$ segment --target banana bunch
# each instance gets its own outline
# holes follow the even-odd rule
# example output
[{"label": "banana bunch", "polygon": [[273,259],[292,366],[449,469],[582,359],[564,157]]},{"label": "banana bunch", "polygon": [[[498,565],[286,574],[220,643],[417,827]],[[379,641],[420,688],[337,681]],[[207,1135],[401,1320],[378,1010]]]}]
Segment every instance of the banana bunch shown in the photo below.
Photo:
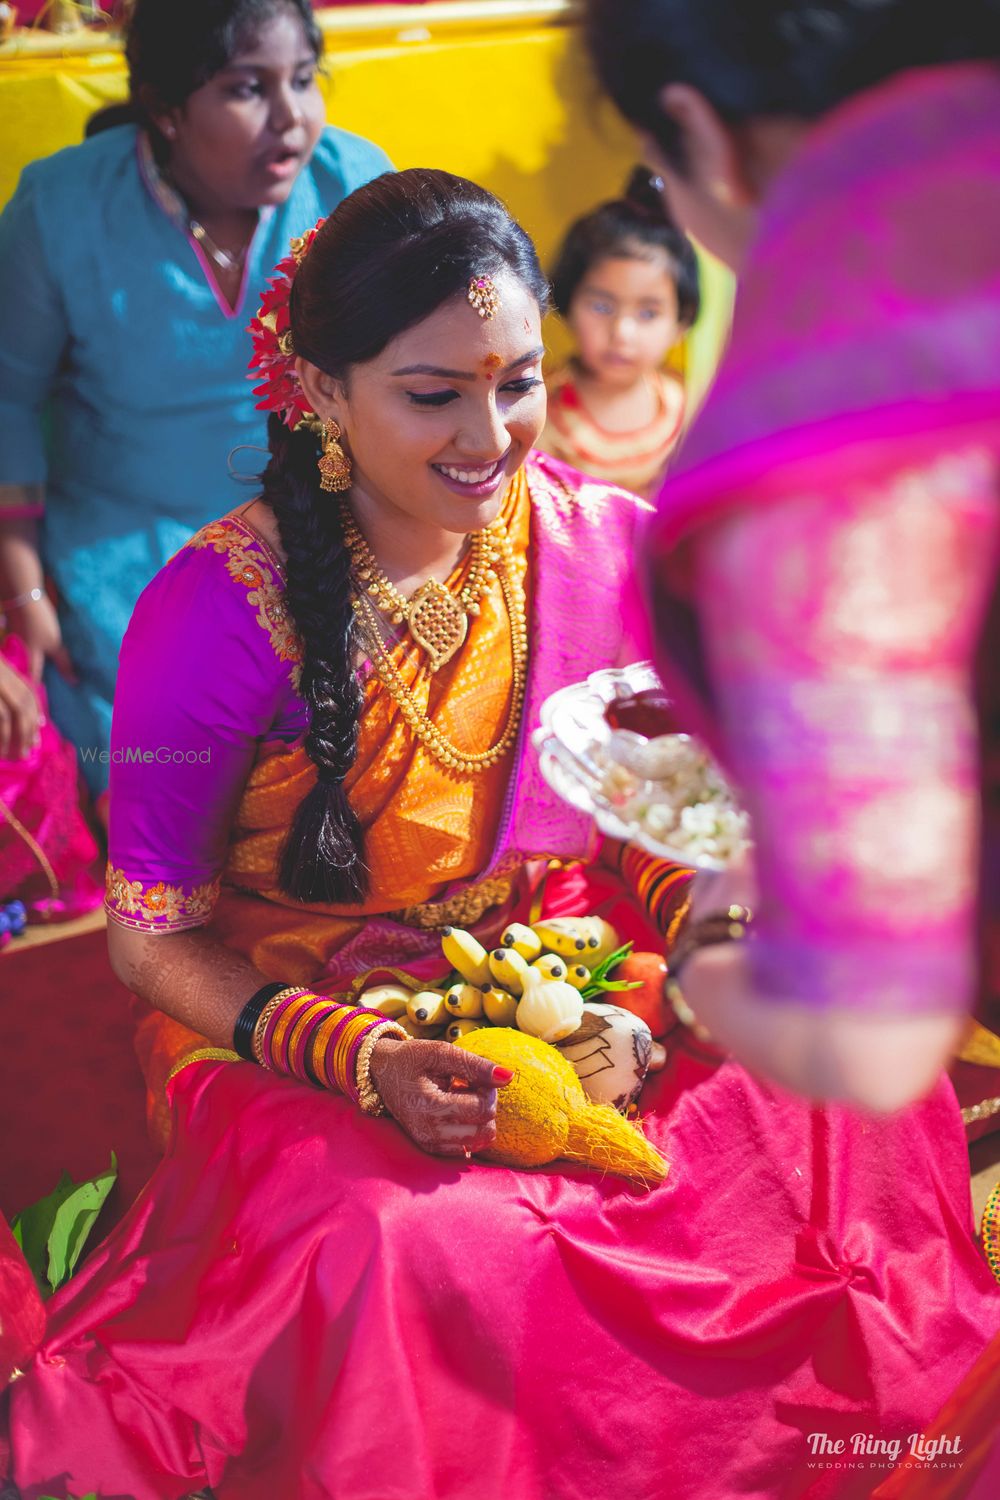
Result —
[{"label": "banana bunch", "polygon": [[[488,952],[471,933],[457,928],[442,929],[442,952],[460,979],[446,992],[445,1005],[458,1020],[476,1020],[480,1026],[489,1025],[515,1028],[552,1044],[573,1035],[582,1024],[584,1003],[583,992],[591,981],[593,967],[617,950],[620,940],[611,925],[598,916],[579,919],[555,919],[532,924],[512,923],[503,931],[499,946]],[[450,1026],[445,1034],[456,1041],[471,1028],[454,1029]]]},{"label": "banana bunch", "polygon": [[533,924],[512,923],[503,931],[498,948],[488,952],[472,934],[459,928],[442,928],[442,952],[453,974],[443,987],[418,988],[399,983],[382,984],[364,991],[359,1001],[398,1022],[412,1037],[456,1041],[483,1026],[512,1027],[554,1044],[578,1032],[584,1016],[585,991],[604,988],[593,972],[620,952],[619,938],[613,927],[601,917],[547,919]]}]

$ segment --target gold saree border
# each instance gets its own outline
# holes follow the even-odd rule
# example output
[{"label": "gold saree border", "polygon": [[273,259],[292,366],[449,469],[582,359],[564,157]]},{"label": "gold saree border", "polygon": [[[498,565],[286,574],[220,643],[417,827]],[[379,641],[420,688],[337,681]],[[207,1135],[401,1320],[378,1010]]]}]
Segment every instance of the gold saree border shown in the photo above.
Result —
[{"label": "gold saree border", "polygon": [[231,579],[245,588],[247,602],[256,612],[257,623],[267,633],[271,646],[279,660],[290,663],[289,679],[294,690],[298,692],[303,658],[303,647],[285,600],[285,591],[280,579],[280,564],[259,533],[236,517],[225,517],[203,527],[186,545],[194,550],[210,548],[223,557]]},{"label": "gold saree border", "polygon": [[1000,1284],[1000,1181],[991,1192],[984,1208],[981,1225],[981,1240],[985,1256],[996,1281]]},{"label": "gold saree border", "polygon": [[124,870],[108,864],[106,874],[105,910],[111,919],[131,929],[154,933],[173,933],[205,925],[211,918],[221,887],[220,879],[186,888],[182,885],[162,881],[146,882],[130,878]]},{"label": "gold saree border", "polygon": [[170,1070],[166,1080],[167,1084],[186,1068],[195,1063],[203,1061],[216,1061],[237,1062],[245,1061],[234,1050],[217,1047],[206,1046],[195,1050],[181,1058]]}]

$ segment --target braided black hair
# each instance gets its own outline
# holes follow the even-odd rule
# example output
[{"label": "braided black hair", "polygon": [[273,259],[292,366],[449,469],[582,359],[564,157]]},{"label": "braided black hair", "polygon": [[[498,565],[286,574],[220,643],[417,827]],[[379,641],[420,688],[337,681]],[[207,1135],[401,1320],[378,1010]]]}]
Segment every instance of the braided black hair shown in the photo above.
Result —
[{"label": "braided black hair", "polygon": [[668,215],[660,187],[645,166],[634,169],[623,197],[604,203],[572,224],[562,244],[551,275],[553,305],[566,318],[576,291],[594,265],[607,258],[636,256],[657,248],[665,253],[677,291],[679,326],[689,329],[699,316],[701,297],[697,256],[690,240]]},{"label": "braided black hair", "polygon": [[764,116],[817,119],[849,97],[907,69],[950,62],[1000,59],[1000,0],[587,0],[586,30],[589,48],[601,82],[627,119],[656,139],[667,160],[682,172],[686,167],[681,129],[663,112],[658,96],[665,85],[680,82],[696,87],[731,125]]},{"label": "braided black hair", "polygon": [[293,432],[273,413],[267,425],[271,459],[263,478],[263,496],[275,514],[286,559],[286,600],[304,645],[300,690],[312,710],[305,748],[318,770],[317,784],[300,805],[279,866],[279,885],[302,900],[329,903],[357,902],[365,895],[367,872],[361,852],[361,831],[342,784],[355,758],[361,691],[355,671],[349,559],[335,502],[318,503],[316,479],[319,441],[308,429]]},{"label": "braided black hair", "polygon": [[291,11],[301,22],[308,43],[318,61],[323,53],[323,37],[315,19],[310,0],[137,0],[126,21],[125,46],[129,72],[129,100],[97,110],[85,128],[88,137],[120,124],[139,124],[149,131],[158,156],[165,156],[165,145],[149,118],[148,99],[152,98],[162,107],[178,106],[252,43],[262,27],[281,11]]},{"label": "braided black hair", "polygon": [[[295,277],[290,302],[291,333],[296,353],[334,378],[347,384],[352,367],[376,358],[392,340],[433,313],[452,296],[465,296],[471,276],[511,272],[545,310],[548,288],[531,241],[495,196],[473,183],[440,170],[414,169],[379,177],[347,196],[321,227]],[[263,477],[263,496],[276,515],[286,559],[287,602],[305,648],[301,687],[312,716],[305,747],[320,773],[316,787],[299,807],[283,850],[279,876],[282,889],[301,900],[342,904],[360,901],[368,887],[363,832],[344,791],[343,781],[355,758],[362,693],[357,679],[349,561],[335,499],[319,490],[319,440],[306,428],[291,434],[277,416],[269,418],[270,463]]]}]

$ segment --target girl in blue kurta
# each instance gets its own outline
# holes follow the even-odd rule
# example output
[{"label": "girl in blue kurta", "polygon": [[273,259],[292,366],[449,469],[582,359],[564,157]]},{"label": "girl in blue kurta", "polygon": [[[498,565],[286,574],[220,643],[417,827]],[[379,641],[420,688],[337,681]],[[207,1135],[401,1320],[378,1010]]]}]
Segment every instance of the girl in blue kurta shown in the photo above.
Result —
[{"label": "girl in blue kurta", "polygon": [[[324,123],[323,101],[314,78],[322,41],[306,0],[275,0],[268,12],[244,0],[138,0],[128,44],[134,122],[117,126],[28,167],[0,220],[0,597],[9,628],[26,640],[38,671],[45,656],[52,714],[77,747],[93,793],[106,787],[111,707],[119,647],[138,594],[166,561],[203,523],[232,506],[238,494],[228,456],[242,444],[265,446],[265,426],[246,377],[246,287],[258,288],[290,239],[330,212],[345,195],[391,165],[381,149]],[[42,566],[56,588],[58,623],[42,586]],[[244,469],[260,467],[249,454]]]}]

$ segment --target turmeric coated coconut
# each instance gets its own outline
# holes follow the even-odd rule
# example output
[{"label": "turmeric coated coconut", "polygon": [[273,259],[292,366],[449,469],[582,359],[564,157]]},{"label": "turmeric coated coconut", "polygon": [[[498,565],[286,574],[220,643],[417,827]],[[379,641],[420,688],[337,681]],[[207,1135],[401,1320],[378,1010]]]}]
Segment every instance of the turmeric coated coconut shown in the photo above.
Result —
[{"label": "turmeric coated coconut", "polygon": [[539,1167],[561,1158],[623,1176],[647,1188],[661,1183],[668,1173],[668,1164],[640,1131],[611,1107],[590,1102],[572,1065],[552,1046],[535,1037],[510,1028],[481,1028],[461,1036],[456,1045],[514,1072],[513,1080],[498,1092],[496,1144],[481,1154],[488,1159],[514,1167]]}]

